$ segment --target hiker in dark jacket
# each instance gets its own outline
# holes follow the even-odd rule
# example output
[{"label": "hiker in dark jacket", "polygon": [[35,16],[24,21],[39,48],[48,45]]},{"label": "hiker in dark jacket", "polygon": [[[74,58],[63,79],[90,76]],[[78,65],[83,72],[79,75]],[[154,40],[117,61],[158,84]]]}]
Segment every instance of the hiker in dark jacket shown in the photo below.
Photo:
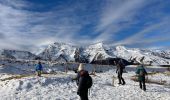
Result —
[{"label": "hiker in dark jacket", "polygon": [[83,66],[84,65],[80,64],[78,69],[77,78],[77,83],[78,87],[77,94],[80,96],[81,100],[88,100],[88,87],[86,85],[87,78],[86,78],[88,75],[88,71],[84,70]]},{"label": "hiker in dark jacket", "polygon": [[35,68],[37,76],[41,76],[43,68],[41,62],[38,62],[37,66],[36,64],[36,70]]},{"label": "hiker in dark jacket", "polygon": [[146,90],[145,79],[145,75],[147,75],[147,73],[145,69],[143,63],[141,66],[140,64],[137,68],[136,73],[138,77],[139,84],[140,88],[144,90],[145,92]]},{"label": "hiker in dark jacket", "polygon": [[125,68],[125,64],[124,66],[123,61],[119,60],[118,62],[114,62],[117,67],[116,72],[118,74],[118,78],[119,82],[118,84],[126,85],[125,84],[125,82],[122,76],[124,68]]}]

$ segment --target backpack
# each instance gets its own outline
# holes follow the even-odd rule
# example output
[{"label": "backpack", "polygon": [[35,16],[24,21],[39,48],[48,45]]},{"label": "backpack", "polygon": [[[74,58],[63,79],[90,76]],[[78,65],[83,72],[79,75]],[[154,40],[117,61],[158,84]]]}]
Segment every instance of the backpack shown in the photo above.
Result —
[{"label": "backpack", "polygon": [[139,74],[139,76],[145,76],[145,72],[144,69],[140,69]]},{"label": "backpack", "polygon": [[122,68],[125,69],[125,65],[122,65]]},{"label": "backpack", "polygon": [[123,69],[125,69],[125,65],[123,61],[121,59],[119,62],[119,66]]},{"label": "backpack", "polygon": [[[93,84],[92,77],[89,75],[88,71],[83,70],[80,72],[80,77],[82,77],[82,76],[85,77],[85,80],[86,81],[85,84],[87,86],[87,88],[91,88],[92,84]],[[81,75],[83,75],[81,76]],[[84,76],[84,75],[86,75]]]},{"label": "backpack", "polygon": [[87,77],[87,83],[86,81],[87,88],[91,88],[93,84],[92,78],[89,74]]}]

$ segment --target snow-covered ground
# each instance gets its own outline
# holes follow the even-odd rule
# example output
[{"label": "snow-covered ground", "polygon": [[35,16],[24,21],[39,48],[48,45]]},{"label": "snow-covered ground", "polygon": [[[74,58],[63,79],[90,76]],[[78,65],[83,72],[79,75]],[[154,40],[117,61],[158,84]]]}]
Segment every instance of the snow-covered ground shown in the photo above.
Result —
[{"label": "snow-covered ground", "polygon": [[[19,79],[13,79],[4,81],[0,80],[0,94],[1,100],[79,100],[79,96],[77,94],[77,87],[75,82],[70,79],[76,75],[73,71],[68,71],[68,73],[62,72],[63,71],[61,68],[57,68],[47,67],[49,68],[45,68],[45,70],[53,70],[55,69],[56,74],[44,74],[43,77],[37,77],[33,75]],[[90,91],[89,99],[92,100],[170,100],[170,86],[168,86],[153,84],[146,83],[146,88],[147,88],[146,92],[143,91],[139,89],[139,87],[138,82],[135,82],[131,80],[131,76],[135,75],[135,67],[133,66],[128,66],[126,69],[128,73],[124,73],[123,75],[124,79],[125,77],[126,85],[122,85],[118,86],[117,83],[118,83],[118,79],[116,77],[114,84],[115,86],[112,85],[112,78],[113,76],[117,76],[115,72],[115,67],[108,67],[101,69],[100,67],[100,70],[106,70],[101,73],[96,73],[97,76],[92,76],[93,80],[93,85]],[[20,65],[16,66],[16,65],[12,67],[13,66],[7,65],[9,66],[1,66],[0,69],[0,79],[9,78],[7,77],[14,76],[20,74],[32,74],[30,70],[30,69],[33,70],[33,67],[23,66]],[[170,84],[170,77],[160,73],[152,76],[147,77],[150,79],[161,80],[166,80],[168,85]],[[148,68],[147,71],[150,71],[149,72],[162,69],[161,71],[165,70],[165,68],[162,68],[157,67],[153,68]],[[92,67],[92,65],[89,65],[85,68]]]}]

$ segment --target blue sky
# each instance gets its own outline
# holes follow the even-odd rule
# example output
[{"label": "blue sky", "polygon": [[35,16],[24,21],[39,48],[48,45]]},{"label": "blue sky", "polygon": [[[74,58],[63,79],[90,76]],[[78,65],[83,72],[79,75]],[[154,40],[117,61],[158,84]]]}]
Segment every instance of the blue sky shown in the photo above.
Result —
[{"label": "blue sky", "polygon": [[0,0],[0,49],[10,49],[29,50],[33,52],[37,51],[39,47],[40,48],[51,43],[57,42],[74,43],[72,44],[83,45],[90,44],[103,41],[106,41],[114,45],[123,45],[131,47],[143,48],[160,49],[170,49],[170,0]]}]

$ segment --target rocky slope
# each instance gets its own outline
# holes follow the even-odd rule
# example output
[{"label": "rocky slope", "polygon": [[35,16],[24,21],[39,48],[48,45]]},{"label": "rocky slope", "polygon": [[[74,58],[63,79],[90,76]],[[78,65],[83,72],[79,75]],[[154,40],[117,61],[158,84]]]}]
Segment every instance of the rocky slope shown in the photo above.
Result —
[{"label": "rocky slope", "polygon": [[82,62],[89,63],[93,61],[100,60],[104,60],[110,58],[122,58],[126,60],[131,62],[132,61],[135,63],[141,63],[142,59],[145,64],[160,65],[170,65],[170,50],[150,50],[134,48],[127,48],[123,46],[115,46],[108,44],[100,42],[95,44],[93,44],[86,46],[76,46],[69,44],[56,42],[50,45],[45,49],[37,55],[33,54],[32,53],[27,51],[9,50],[0,50],[0,58],[20,59],[33,60],[37,58],[44,60],[54,61],[61,62]]},{"label": "rocky slope", "polygon": [[92,44],[88,46],[83,47],[73,46],[69,44],[61,43],[55,43],[51,45],[50,45],[41,53],[39,55],[42,59],[51,60],[59,60],[63,59],[66,61],[74,61],[76,60],[90,62],[94,60],[103,60],[107,58],[121,58],[125,59],[129,61],[133,61],[137,63],[141,63],[141,59],[143,59],[143,62],[146,64],[165,65],[169,65],[170,63],[170,53],[169,51],[153,50],[147,50],[135,48],[127,48],[123,46],[114,46],[102,43],[101,41],[100,43]]}]

